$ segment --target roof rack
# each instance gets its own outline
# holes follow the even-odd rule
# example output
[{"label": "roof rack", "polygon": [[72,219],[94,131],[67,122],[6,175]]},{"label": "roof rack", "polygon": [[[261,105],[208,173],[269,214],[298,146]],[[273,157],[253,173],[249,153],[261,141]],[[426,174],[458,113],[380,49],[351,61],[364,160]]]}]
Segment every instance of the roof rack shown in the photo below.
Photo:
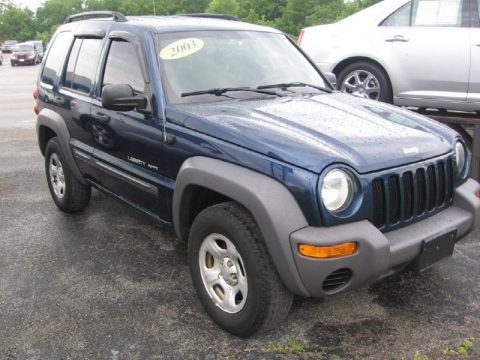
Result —
[{"label": "roof rack", "polygon": [[65,19],[64,24],[83,20],[101,18],[111,18],[117,22],[126,22],[127,19],[122,13],[114,11],[91,11],[89,12],[85,12],[72,15],[69,16]]},{"label": "roof rack", "polygon": [[189,14],[179,14],[179,16],[195,17],[202,18],[207,18],[220,19],[234,21],[241,21],[238,17],[229,15],[222,14],[206,13],[191,13]]}]

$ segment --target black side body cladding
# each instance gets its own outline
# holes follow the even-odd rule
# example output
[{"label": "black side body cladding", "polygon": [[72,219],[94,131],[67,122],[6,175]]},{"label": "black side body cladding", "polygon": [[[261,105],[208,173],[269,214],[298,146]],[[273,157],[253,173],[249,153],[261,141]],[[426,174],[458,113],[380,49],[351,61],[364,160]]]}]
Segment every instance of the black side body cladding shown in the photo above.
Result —
[{"label": "black side body cladding", "polygon": [[[280,183],[264,175],[237,165],[206,157],[193,157],[186,160],[181,167],[177,177],[173,200],[173,223],[178,237],[185,241],[188,236],[188,225],[186,221],[186,216],[182,214],[188,207],[186,194],[190,186],[199,186],[207,188],[233,199],[245,207],[251,213],[260,229],[277,270],[284,283],[291,292],[303,296],[309,296],[298,274],[292,252],[289,237],[292,232],[307,226],[307,222],[292,194]],[[288,216],[284,215],[288,212]]]}]

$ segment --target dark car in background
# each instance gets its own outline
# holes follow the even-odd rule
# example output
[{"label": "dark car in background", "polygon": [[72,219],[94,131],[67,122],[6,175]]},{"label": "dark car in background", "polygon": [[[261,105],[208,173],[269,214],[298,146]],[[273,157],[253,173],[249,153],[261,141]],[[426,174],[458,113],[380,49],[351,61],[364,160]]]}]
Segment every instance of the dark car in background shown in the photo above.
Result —
[{"label": "dark car in background", "polygon": [[22,43],[14,46],[10,60],[12,66],[24,64],[28,64],[33,65],[37,64],[41,61],[38,54],[37,50],[35,48],[34,44],[30,43]]},{"label": "dark car in background", "polygon": [[41,62],[43,60],[44,52],[46,47],[43,41],[39,40],[33,40],[26,42],[26,43],[34,45],[35,49],[37,52],[39,61]]},{"label": "dark car in background", "polygon": [[5,40],[2,45],[1,48],[2,52],[5,53],[11,53],[12,51],[12,50],[18,42],[15,40]]}]

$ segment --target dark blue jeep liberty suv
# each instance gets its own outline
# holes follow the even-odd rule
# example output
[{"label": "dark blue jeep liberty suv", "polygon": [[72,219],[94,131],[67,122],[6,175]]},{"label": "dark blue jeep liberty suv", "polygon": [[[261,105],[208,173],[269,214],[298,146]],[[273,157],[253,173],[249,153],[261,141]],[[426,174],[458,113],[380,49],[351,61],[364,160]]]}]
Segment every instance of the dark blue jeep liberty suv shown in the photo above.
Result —
[{"label": "dark blue jeep liberty suv", "polygon": [[294,294],[306,297],[322,297],[355,288],[404,269],[422,270],[453,254],[454,244],[479,224],[480,185],[468,177],[469,167],[466,147],[457,133],[447,127],[406,110],[336,92],[325,77],[286,35],[272,28],[247,24],[226,16],[199,14],[162,17],[126,17],[116,12],[94,12],[70,16],[53,36],[34,94],[39,146],[44,157],[48,185],[56,206],[67,213],[83,210],[89,201],[92,186],[127,203],[160,222],[173,225],[179,238],[188,242],[188,259],[193,283],[203,306],[215,322],[231,333],[244,337],[273,327],[286,317]]}]

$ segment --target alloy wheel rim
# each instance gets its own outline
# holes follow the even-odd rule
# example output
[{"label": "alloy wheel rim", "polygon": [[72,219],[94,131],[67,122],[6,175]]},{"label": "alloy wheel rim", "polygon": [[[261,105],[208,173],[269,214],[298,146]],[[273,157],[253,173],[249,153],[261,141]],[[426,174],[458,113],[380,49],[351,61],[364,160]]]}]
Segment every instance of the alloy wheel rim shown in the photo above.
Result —
[{"label": "alloy wheel rim", "polygon": [[57,154],[53,153],[50,158],[49,164],[49,168],[50,182],[54,191],[55,195],[60,199],[64,198],[66,185],[64,174],[62,163],[61,163]]},{"label": "alloy wheel rim", "polygon": [[349,93],[355,96],[375,100],[379,100],[380,96],[381,89],[379,81],[373,74],[365,70],[355,70],[347,75],[344,80],[341,87],[341,91],[344,92]]},{"label": "alloy wheel rim", "polygon": [[246,302],[248,291],[248,283],[243,260],[235,246],[226,236],[217,233],[213,233],[204,238],[200,247],[199,254],[199,264],[202,281],[209,296],[217,307],[228,313],[237,313],[242,310]]}]

